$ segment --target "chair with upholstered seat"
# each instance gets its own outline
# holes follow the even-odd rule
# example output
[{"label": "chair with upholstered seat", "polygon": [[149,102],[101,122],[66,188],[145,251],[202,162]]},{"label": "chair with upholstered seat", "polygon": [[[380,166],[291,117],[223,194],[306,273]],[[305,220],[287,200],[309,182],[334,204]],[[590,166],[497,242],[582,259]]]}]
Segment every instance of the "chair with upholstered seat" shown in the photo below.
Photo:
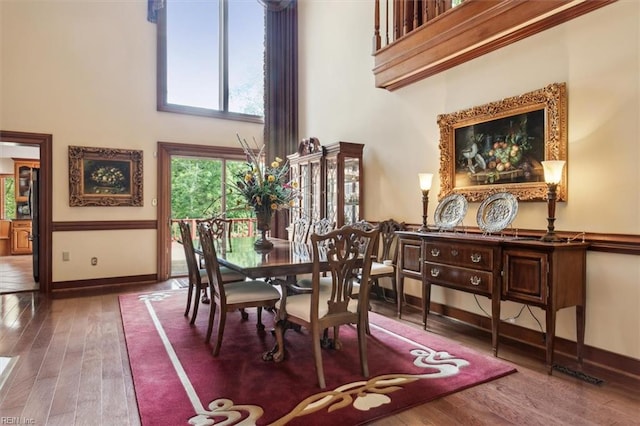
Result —
[{"label": "chair with upholstered seat", "polygon": [[[197,316],[200,300],[199,295],[204,292],[206,296],[206,288],[208,285],[207,274],[205,268],[199,268],[194,246],[190,222],[186,220],[183,220],[178,222],[181,235],[181,242],[184,249],[188,272],[188,289],[187,302],[184,315],[188,316],[191,309],[192,302],[193,300],[193,310],[191,318],[191,324],[194,324]],[[231,282],[241,280],[246,276],[227,268],[221,271],[221,272],[223,282]],[[193,296],[195,293],[195,301]]]},{"label": "chair with upholstered seat", "polygon": [[[286,296],[280,305],[278,315],[281,320],[276,326],[276,334],[278,350],[273,357],[274,361],[283,361],[285,354],[284,329],[284,321],[302,326],[310,330],[318,382],[320,388],[325,388],[325,380],[321,350],[321,333],[328,328],[333,328],[333,348],[340,349],[342,345],[339,330],[341,325],[355,324],[357,331],[361,372],[364,377],[368,377],[368,370],[366,332],[368,321],[368,292],[353,293],[353,285],[357,282],[360,271],[364,280],[368,280],[373,251],[377,238],[378,230],[365,231],[345,226],[323,235],[313,234],[310,238],[313,254],[312,291],[308,293]],[[323,277],[320,264],[324,260],[328,261],[331,284],[327,289],[319,283]]]},{"label": "chair with upholstered seat", "polygon": [[257,308],[257,329],[264,329],[261,318],[263,306],[273,308],[280,299],[280,292],[273,286],[263,281],[255,280],[249,280],[227,283],[223,283],[215,247],[215,239],[208,223],[204,222],[198,225],[198,231],[204,256],[211,297],[211,304],[207,332],[205,342],[210,342],[216,313],[218,313],[218,322],[216,342],[213,351],[213,356],[218,356],[222,342],[227,313],[234,310],[252,307]]},{"label": "chair with upholstered seat", "polygon": [[393,293],[397,298],[396,269],[398,252],[397,241],[397,231],[407,230],[405,223],[400,223],[393,219],[390,219],[379,222],[378,226],[379,232],[379,252],[374,254],[375,258],[372,264],[369,278],[371,285],[376,291],[377,297],[386,299],[384,289],[380,284],[379,280],[383,278],[389,278],[391,282],[391,289]]},{"label": "chair with upholstered seat", "polygon": [[[309,237],[314,234],[323,235],[335,229],[335,221],[332,221],[327,218],[322,218],[315,221],[310,224],[307,239],[304,243],[308,242]],[[288,284],[290,289],[294,294],[295,293],[311,292],[311,279],[309,274],[304,274],[306,275],[298,277],[295,283]],[[326,285],[330,284],[330,279],[325,277],[321,279],[321,285]]]}]

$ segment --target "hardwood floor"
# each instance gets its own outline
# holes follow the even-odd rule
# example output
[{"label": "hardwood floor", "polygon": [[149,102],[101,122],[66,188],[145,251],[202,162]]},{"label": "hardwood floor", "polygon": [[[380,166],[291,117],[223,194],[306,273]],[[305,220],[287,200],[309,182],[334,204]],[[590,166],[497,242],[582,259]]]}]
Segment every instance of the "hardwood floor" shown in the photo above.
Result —
[{"label": "hardwood floor", "polygon": [[[24,424],[47,425],[140,425],[119,310],[117,294],[179,287],[177,281],[171,280],[157,284],[117,290],[98,290],[48,298],[36,293],[21,293],[0,295],[0,357],[19,357],[11,371],[0,376],[0,425],[18,419]],[[548,376],[542,360],[507,344],[502,344],[499,356],[517,365],[518,373],[450,395],[377,421],[375,425],[456,425],[463,424],[486,425],[506,424],[529,425],[640,425],[640,382],[618,377],[599,377],[606,381],[599,386],[558,372]],[[460,323],[435,316],[430,321],[430,332],[445,336],[482,352],[491,353],[490,337],[486,333]],[[395,307],[389,302],[373,301],[373,311],[394,317]],[[402,322],[421,329],[419,312],[408,307]]]},{"label": "hardwood floor", "polygon": [[16,255],[14,256],[0,256],[0,294],[39,290],[39,285],[34,280],[33,276],[32,259],[32,255]]}]

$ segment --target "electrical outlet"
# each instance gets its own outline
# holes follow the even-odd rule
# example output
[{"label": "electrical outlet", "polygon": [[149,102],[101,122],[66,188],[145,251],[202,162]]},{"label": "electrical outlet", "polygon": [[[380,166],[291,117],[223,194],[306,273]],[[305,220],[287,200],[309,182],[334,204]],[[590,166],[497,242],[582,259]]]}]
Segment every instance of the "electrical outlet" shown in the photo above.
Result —
[{"label": "electrical outlet", "polygon": [[65,261],[70,261],[70,256],[69,252],[65,251],[63,252],[62,253],[62,260]]},{"label": "electrical outlet", "polygon": [[92,257],[91,260],[91,265],[96,266],[98,262],[98,261],[97,257]]}]

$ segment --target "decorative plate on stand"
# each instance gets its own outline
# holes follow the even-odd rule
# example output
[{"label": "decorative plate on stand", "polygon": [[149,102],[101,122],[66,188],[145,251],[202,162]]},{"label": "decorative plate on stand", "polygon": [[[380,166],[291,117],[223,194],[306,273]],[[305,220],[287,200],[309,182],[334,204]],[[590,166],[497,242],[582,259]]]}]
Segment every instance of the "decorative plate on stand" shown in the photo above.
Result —
[{"label": "decorative plate on stand", "polygon": [[518,208],[518,202],[516,198],[512,193],[502,192],[491,195],[482,202],[477,213],[477,222],[480,229],[486,233],[490,233],[499,232],[511,224],[517,214]]},{"label": "decorative plate on stand", "polygon": [[450,230],[456,227],[464,218],[466,214],[468,205],[466,198],[459,194],[451,194],[443,199],[438,205],[434,214],[434,220],[436,227],[442,230]]}]

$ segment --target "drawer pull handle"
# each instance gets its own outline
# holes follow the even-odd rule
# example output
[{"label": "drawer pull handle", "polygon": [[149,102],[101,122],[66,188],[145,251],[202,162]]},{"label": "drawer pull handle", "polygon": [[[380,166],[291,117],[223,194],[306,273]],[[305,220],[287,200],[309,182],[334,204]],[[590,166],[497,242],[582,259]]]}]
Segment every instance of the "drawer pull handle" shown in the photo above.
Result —
[{"label": "drawer pull handle", "polygon": [[474,276],[470,278],[470,283],[475,286],[476,286],[480,285],[481,281],[482,281],[480,277],[476,276]]},{"label": "drawer pull handle", "polygon": [[431,276],[434,277],[438,277],[440,273],[440,270],[437,268],[432,268],[430,271]]},{"label": "drawer pull handle", "polygon": [[431,249],[431,255],[434,257],[438,257],[440,253],[440,250],[436,248],[432,248],[434,249]]},{"label": "drawer pull handle", "polygon": [[471,261],[474,263],[479,263],[481,261],[482,257],[481,255],[477,253],[472,253],[470,257],[471,257]]},{"label": "drawer pull handle", "polygon": [[458,256],[459,252],[457,251],[459,250],[453,249],[451,251],[452,256]]}]

